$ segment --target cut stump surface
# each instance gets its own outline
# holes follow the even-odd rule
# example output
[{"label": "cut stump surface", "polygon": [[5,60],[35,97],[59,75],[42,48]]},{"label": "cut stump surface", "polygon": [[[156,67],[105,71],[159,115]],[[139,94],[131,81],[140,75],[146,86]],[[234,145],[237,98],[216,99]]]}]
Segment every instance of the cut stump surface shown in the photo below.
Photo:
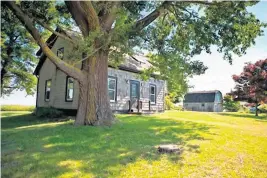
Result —
[{"label": "cut stump surface", "polygon": [[181,148],[176,145],[172,144],[167,144],[169,145],[159,145],[158,148],[158,152],[161,153],[179,153],[177,154],[181,153],[182,149],[183,148]]}]

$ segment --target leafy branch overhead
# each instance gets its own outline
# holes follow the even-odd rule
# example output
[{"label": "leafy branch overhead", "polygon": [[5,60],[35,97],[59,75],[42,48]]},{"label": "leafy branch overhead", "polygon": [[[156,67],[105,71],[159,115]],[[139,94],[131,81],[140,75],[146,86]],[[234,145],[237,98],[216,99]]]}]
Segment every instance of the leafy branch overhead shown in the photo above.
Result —
[{"label": "leafy branch overhead", "polygon": [[[261,27],[266,26],[266,24],[262,23],[251,13],[246,10],[246,7],[254,5],[257,2],[202,2],[196,1],[174,2],[170,1],[160,2],[96,2],[97,1],[89,2],[67,1],[65,6],[62,4],[54,4],[54,6],[44,6],[42,2],[21,2],[20,5],[22,10],[31,17],[44,28],[57,35],[65,39],[72,41],[69,37],[59,34],[52,30],[62,17],[53,19],[53,15],[57,13],[57,17],[64,12],[65,17],[70,22],[74,20],[82,33],[84,38],[90,36],[89,31],[102,31],[103,42],[108,42],[103,48],[118,44],[118,48],[130,48],[126,50],[121,51],[129,51],[134,47],[143,48],[160,53],[167,53],[171,52],[183,56],[191,56],[199,54],[203,51],[210,53],[210,47],[214,45],[218,47],[218,51],[224,53],[224,58],[232,62],[232,54],[243,55],[248,47],[255,43],[254,39],[262,33]],[[100,44],[94,48],[99,49]],[[35,7],[41,3],[41,7]],[[74,17],[70,20],[70,14]],[[84,13],[75,13],[80,11]],[[47,8],[49,13],[46,13]],[[104,29],[103,32],[100,28]]]}]

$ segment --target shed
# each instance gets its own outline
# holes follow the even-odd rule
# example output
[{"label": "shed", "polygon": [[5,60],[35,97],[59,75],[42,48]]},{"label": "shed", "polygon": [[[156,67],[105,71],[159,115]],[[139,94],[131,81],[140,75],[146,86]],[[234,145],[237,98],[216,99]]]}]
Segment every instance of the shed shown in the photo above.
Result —
[{"label": "shed", "polygon": [[199,91],[191,92],[187,93],[184,97],[183,106],[185,110],[195,111],[212,112],[222,112],[223,108],[222,104],[223,102],[222,93],[218,90],[213,90],[211,91]]}]

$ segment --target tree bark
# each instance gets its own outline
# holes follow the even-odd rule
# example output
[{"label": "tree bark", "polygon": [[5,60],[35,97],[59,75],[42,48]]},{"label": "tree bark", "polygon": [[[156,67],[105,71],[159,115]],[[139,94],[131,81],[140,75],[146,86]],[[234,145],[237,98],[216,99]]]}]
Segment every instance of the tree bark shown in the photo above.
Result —
[{"label": "tree bark", "polygon": [[114,116],[110,107],[109,98],[107,90],[108,66],[108,52],[106,51],[100,50],[95,56],[90,58],[86,60],[85,68],[84,73],[85,71],[87,77],[85,80],[86,82],[79,84],[80,90],[79,105],[75,125],[92,125],[96,126],[101,125],[105,125],[110,126],[115,120]]},{"label": "tree bark", "polygon": [[78,125],[85,125],[85,121],[87,110],[87,102],[88,96],[87,98],[88,89],[86,79],[84,83],[79,83],[79,100],[77,113],[75,121],[75,123],[73,124]]},{"label": "tree bark", "polygon": [[258,103],[256,103],[256,105],[255,110],[256,108],[255,112],[255,116],[258,116]]},{"label": "tree bark", "polygon": [[110,106],[108,94],[107,77],[108,79],[108,53],[109,52],[100,50],[95,57],[90,58],[89,60],[88,83],[88,90],[87,115],[86,124],[93,125],[110,125],[114,122],[114,117],[111,109]]}]

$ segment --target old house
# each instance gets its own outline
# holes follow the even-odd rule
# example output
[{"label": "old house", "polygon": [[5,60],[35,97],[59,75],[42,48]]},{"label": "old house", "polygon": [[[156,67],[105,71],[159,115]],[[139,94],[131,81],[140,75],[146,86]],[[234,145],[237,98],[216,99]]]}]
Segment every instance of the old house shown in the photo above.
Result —
[{"label": "old house", "polygon": [[[136,55],[132,56],[125,56],[124,62],[116,68],[109,66],[108,71],[108,90],[111,108],[115,112],[123,112],[121,113],[136,112],[140,113],[149,112],[160,112],[164,111],[164,97],[166,90],[166,85],[165,81],[155,79],[155,74],[151,75],[148,81],[142,81],[140,78],[140,73],[145,69],[149,68],[151,65],[146,57],[141,55]],[[61,71],[39,50],[36,55],[40,57],[39,62],[34,72],[38,79],[36,108],[45,107],[53,107],[62,110],[71,114],[75,114],[78,108],[79,92],[78,83],[72,78],[68,76],[63,72]],[[72,52],[71,44],[67,41],[53,34],[47,41],[47,43],[53,52],[59,56],[62,60],[66,60],[68,55]],[[75,64],[77,68],[82,68],[82,62]]]},{"label": "old house", "polygon": [[187,110],[194,111],[213,112],[222,112],[223,110],[223,105],[222,107],[223,99],[222,94],[220,91],[216,90],[214,91],[207,91],[191,92],[187,93],[184,98],[183,105],[184,109]]}]

